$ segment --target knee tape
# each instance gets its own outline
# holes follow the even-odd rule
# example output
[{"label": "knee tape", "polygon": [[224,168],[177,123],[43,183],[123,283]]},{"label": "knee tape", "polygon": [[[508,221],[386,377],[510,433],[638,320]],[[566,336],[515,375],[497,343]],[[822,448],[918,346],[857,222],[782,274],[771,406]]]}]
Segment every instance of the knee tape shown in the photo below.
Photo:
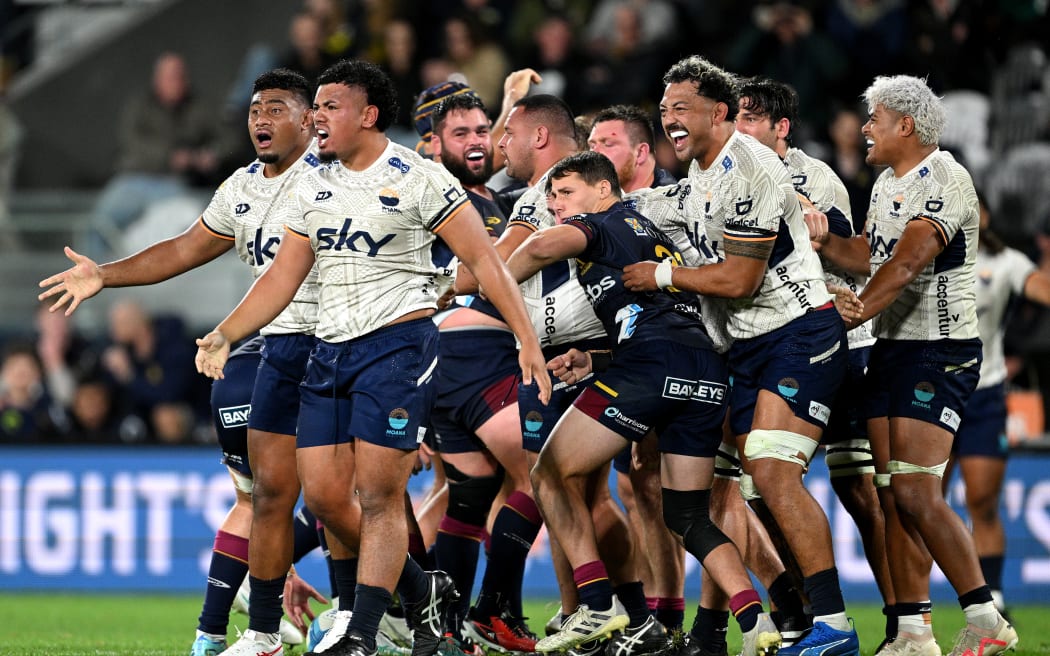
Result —
[{"label": "knee tape", "polygon": [[742,498],[746,501],[750,501],[762,498],[754,483],[752,476],[745,473],[741,473],[740,478],[740,483],[739,487]]},{"label": "knee tape", "polygon": [[891,481],[891,475],[887,473],[876,473],[874,476],[874,484],[876,488],[885,488],[890,487]]},{"label": "knee tape", "polygon": [[492,476],[471,476],[464,474],[446,462],[444,465],[449,485],[447,516],[460,522],[473,526],[485,526],[490,508],[502,485],[503,477],[502,471]]},{"label": "knee tape", "polygon": [[911,474],[915,473],[922,474],[927,474],[935,476],[942,479],[948,463],[948,459],[941,464],[928,467],[924,467],[901,461],[891,460],[887,464],[887,471],[890,476],[897,474]]},{"label": "knee tape", "polygon": [[793,432],[781,430],[760,429],[751,431],[746,440],[744,453],[748,460],[756,460],[766,458],[772,458],[797,464],[804,469],[808,467],[809,462],[818,445],[817,441]]},{"label": "knee tape", "polygon": [[828,467],[831,478],[857,476],[874,473],[874,463],[870,443],[867,439],[854,439],[827,444],[825,461]]},{"label": "knee tape", "polygon": [[718,448],[714,462],[714,477],[719,478],[733,480],[739,480],[741,476],[741,472],[740,463],[737,450],[734,444],[722,443]]},{"label": "knee tape", "polygon": [[233,479],[236,489],[246,494],[252,494],[253,488],[253,479],[236,470],[231,467],[227,467]]},{"label": "knee tape", "polygon": [[685,549],[702,563],[709,553],[723,544],[732,543],[725,535],[711,520],[709,514],[710,490],[678,491],[663,488],[662,494],[664,521],[671,531],[682,537]]}]

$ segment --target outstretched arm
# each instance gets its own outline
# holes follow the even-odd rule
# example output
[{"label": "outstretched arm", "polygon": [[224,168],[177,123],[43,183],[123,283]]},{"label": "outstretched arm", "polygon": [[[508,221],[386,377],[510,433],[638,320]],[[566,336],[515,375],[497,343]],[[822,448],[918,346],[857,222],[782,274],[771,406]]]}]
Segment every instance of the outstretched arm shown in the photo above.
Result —
[{"label": "outstretched arm", "polygon": [[274,261],[262,276],[257,279],[240,303],[214,330],[196,341],[199,348],[195,361],[198,371],[214,379],[223,378],[222,371],[228,357],[230,344],[244,338],[271,322],[291,302],[314,262],[314,254],[310,242],[305,238],[289,231],[277,251]]},{"label": "outstretched arm", "polygon": [[545,403],[550,399],[551,385],[542,351],[525,307],[518,287],[484,231],[483,224],[476,210],[468,204],[441,227],[440,234],[459,259],[466,265],[484,288],[489,299],[499,310],[504,320],[513,331],[521,343],[519,358],[524,384],[530,384],[535,378],[540,388],[540,398]]},{"label": "outstretched arm", "polygon": [[516,248],[507,261],[507,266],[513,278],[520,283],[528,279],[549,264],[567,259],[580,254],[586,249],[587,243],[585,235],[578,228],[564,224],[546,228],[535,232]]},{"label": "outstretched arm", "polygon": [[198,220],[180,235],[154,244],[126,258],[101,265],[67,247],[63,252],[75,265],[63,272],[42,280],[38,285],[46,290],[38,295],[39,301],[58,296],[49,311],[55,311],[66,305],[65,315],[71,315],[80,304],[106,287],[118,287],[148,285],[167,280],[212,260],[230,249],[235,242],[231,239],[221,238],[210,232]]}]

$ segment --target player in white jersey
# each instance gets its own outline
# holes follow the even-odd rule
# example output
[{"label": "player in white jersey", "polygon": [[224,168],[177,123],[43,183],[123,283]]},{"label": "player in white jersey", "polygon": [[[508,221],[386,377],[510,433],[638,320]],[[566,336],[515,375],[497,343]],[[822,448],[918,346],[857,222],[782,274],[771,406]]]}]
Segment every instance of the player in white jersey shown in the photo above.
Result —
[{"label": "player in white jersey", "polygon": [[[300,74],[281,69],[263,74],[254,83],[247,124],[259,159],[227,178],[198,221],[180,235],[158,243],[122,260],[99,265],[67,248],[67,255],[77,264],[70,270],[42,281],[41,286],[51,286],[41,298],[62,294],[52,309],[68,304],[67,314],[103,288],[154,284],[195,268],[234,248],[256,278],[269,267],[282,237],[285,217],[297,180],[320,163],[311,147],[313,140],[310,85]],[[248,635],[271,636],[275,644],[281,616],[280,597],[293,555],[293,510],[300,491],[295,466],[295,425],[298,412],[298,383],[313,341],[313,326],[316,320],[316,272],[312,271],[296,293],[294,303],[263,329],[266,343],[263,359],[252,394],[254,411],[249,418],[248,449],[251,476],[230,466],[239,500],[218,530],[215,558],[231,558],[247,564],[252,579]],[[225,649],[226,624],[203,623],[193,653]],[[215,594],[227,594],[226,615],[241,582],[216,577],[222,585],[209,585],[206,601]]]},{"label": "player in white jersey", "polygon": [[968,623],[952,651],[953,656],[971,653],[996,654],[1017,644],[1017,634],[995,609],[990,590],[981,574],[972,537],[941,495],[941,480],[963,412],[978,380],[981,357],[974,288],[979,219],[977,197],[968,172],[937,144],[946,119],[943,105],[921,79],[908,76],[878,77],[864,94],[870,116],[862,131],[868,142],[867,163],[887,166],[874,185],[866,226],[867,240],[829,238],[822,251],[829,257],[863,258],[869,248],[872,276],[860,296],[864,312],[853,323],[875,317],[874,331],[878,341],[872,350],[864,391],[869,430],[879,475],[891,479],[879,492],[887,522],[887,545],[899,619],[898,638],[882,652],[939,655],[930,625],[928,579],[932,556],[957,592]]},{"label": "player in white jersey", "polygon": [[[865,553],[885,603],[883,611],[887,618],[887,641],[896,636],[893,593],[886,556],[884,519],[873,482],[875,469],[865,423],[861,413],[861,399],[853,392],[862,382],[874,338],[866,322],[848,332],[849,362],[846,378],[832,411],[832,417],[823,438],[827,453],[826,458],[833,490],[855,522],[861,535]],[[845,240],[855,236],[849,196],[843,183],[827,164],[810,156],[792,144],[792,132],[798,121],[798,95],[789,85],[764,78],[751,78],[742,83],[736,129],[751,136],[777,153],[787,168],[796,191],[805,203],[821,213],[831,232]],[[851,271],[825,259],[823,263],[826,283],[859,293],[868,277],[868,262],[859,262],[857,271]]]},{"label": "player in white jersey", "polygon": [[[425,573],[406,556],[408,543],[404,493],[427,422],[432,398],[431,378],[437,355],[437,328],[430,319],[437,307],[435,248],[437,233],[491,294],[491,298],[521,342],[520,363],[524,382],[537,378],[545,402],[550,390],[542,353],[516,286],[492,247],[480,219],[457,181],[442,167],[388,140],[385,133],[396,113],[396,94],[391,79],[372,63],[343,60],[321,74],[314,104],[319,155],[330,164],[300,181],[296,193],[300,209],[287,222],[288,235],[273,264],[230,315],[198,343],[197,369],[220,378],[229,343],[276,317],[293,298],[297,287],[316,261],[319,287],[318,339],[302,383],[296,457],[306,501],[326,527],[360,554],[355,603],[342,631],[320,649],[327,654],[374,655],[378,626],[397,586],[414,627],[413,655],[431,656],[440,645],[444,607],[458,595],[445,573]],[[348,508],[354,494],[361,502],[359,545],[353,544],[358,529]]]},{"label": "player in white jersey", "polygon": [[744,456],[744,470],[752,479],[741,483],[748,496],[761,495],[800,564],[815,617],[814,629],[801,641],[780,651],[793,656],[811,648],[830,656],[856,655],[860,643],[846,616],[827,521],[819,505],[802,484],[802,474],[818,444],[846,366],[846,336],[824,282],[820,261],[812,250],[802,210],[787,171],[774,152],[735,130],[734,119],[739,108],[736,78],[696,55],[676,63],[664,76],[665,90],[660,106],[663,127],[680,161],[691,161],[681,220],[688,222],[695,247],[717,263],[696,267],[677,266],[673,261],[639,263],[624,268],[624,280],[630,289],[649,290],[672,286],[728,299],[729,333],[735,340],[727,355],[733,380],[730,426]]},{"label": "player in white jersey", "polygon": [[980,197],[980,230],[976,265],[977,277],[976,293],[978,325],[983,351],[980,380],[968,403],[953,446],[953,458],[943,482],[946,489],[952,466],[957,464],[965,486],[965,497],[975,546],[984,578],[989,585],[997,608],[1005,614],[1002,589],[1002,570],[1006,547],[1006,538],[999,512],[999,505],[1009,448],[1006,437],[1006,389],[1007,367],[1004,352],[1004,337],[1008,308],[1013,299],[1020,298],[1050,306],[1050,275],[1045,268],[1039,268],[1023,253],[1005,246],[989,226],[991,215],[984,199]]}]

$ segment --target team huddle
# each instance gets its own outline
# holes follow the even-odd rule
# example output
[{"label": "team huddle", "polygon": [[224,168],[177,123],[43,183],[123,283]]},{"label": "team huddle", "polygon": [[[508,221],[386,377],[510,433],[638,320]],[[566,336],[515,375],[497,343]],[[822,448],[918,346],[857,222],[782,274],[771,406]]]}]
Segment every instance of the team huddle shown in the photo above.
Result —
[{"label": "team huddle", "polygon": [[[314,589],[289,571],[302,550],[294,511],[300,492],[327,549],[335,609],[311,625],[309,655],[566,652],[577,656],[724,656],[730,613],[741,628],[743,656],[859,656],[860,644],[840,589],[828,520],[802,480],[818,446],[825,444],[833,488],[857,523],[888,617],[879,656],[940,656],[932,631],[929,575],[935,561],[956,591],[966,619],[951,656],[990,656],[1015,647],[1019,636],[998,607],[968,528],[942,498],[942,478],[982,371],[975,290],[980,204],[968,172],[937,144],[946,119],[940,101],[920,78],[879,76],[866,91],[868,163],[882,167],[865,217],[852,217],[846,188],[829,167],[791,144],[799,97],[784,83],[737,77],[694,55],[665,73],[659,125],[688,174],[677,181],[654,163],[654,126],[641,108],[617,105],[593,115],[581,128],[567,104],[554,96],[526,94],[536,73],[521,70],[508,77],[502,113],[494,123],[470,87],[451,82],[424,91],[415,108],[421,147],[414,151],[386,139],[397,101],[392,81],[372,63],[342,60],[312,84],[280,68],[255,81],[248,124],[258,159],[229,177],[190,229],[122,260],[101,265],[67,249],[76,266],[41,283],[68,313],[104,287],[153,284],[205,263],[234,247],[256,279],[240,305],[198,342],[197,369],[214,380],[213,406],[251,404],[246,426],[218,433],[239,500],[219,531],[193,655],[281,655],[284,609],[302,630]],[[562,604],[540,638],[524,622],[521,593],[526,557],[542,526],[547,526]],[[441,460],[447,482],[447,504],[432,545],[423,545],[406,491],[422,443]],[[684,632],[683,563],[686,551],[704,566],[697,620]],[[226,648],[228,610],[245,575],[250,583],[250,628]],[[518,187],[497,193],[486,185],[502,166]],[[470,599],[482,543],[488,552],[478,598]],[[610,467],[615,468],[625,514],[609,491]],[[748,571],[769,594],[765,607]]]}]

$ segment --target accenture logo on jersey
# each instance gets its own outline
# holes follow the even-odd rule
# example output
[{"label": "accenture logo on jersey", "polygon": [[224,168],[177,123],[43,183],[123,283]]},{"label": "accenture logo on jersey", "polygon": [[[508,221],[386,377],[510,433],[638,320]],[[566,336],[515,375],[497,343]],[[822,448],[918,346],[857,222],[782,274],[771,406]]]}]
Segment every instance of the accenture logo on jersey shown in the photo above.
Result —
[{"label": "accenture logo on jersey", "polygon": [[368,257],[376,257],[379,253],[381,247],[393,240],[397,234],[387,234],[377,238],[365,230],[351,231],[352,219],[348,217],[344,219],[343,225],[338,231],[333,228],[320,228],[316,234],[318,251],[330,250],[337,251],[346,250],[363,253]]}]

